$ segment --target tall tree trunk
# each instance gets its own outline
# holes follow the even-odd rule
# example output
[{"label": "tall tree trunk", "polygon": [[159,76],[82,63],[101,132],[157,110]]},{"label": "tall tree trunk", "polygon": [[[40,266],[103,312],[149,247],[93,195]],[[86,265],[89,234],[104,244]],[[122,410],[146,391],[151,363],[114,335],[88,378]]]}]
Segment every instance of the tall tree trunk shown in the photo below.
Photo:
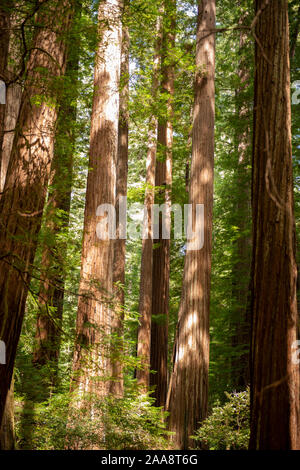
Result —
[{"label": "tall tree trunk", "polygon": [[252,197],[253,219],[252,299],[251,383],[251,426],[250,449],[300,449],[299,365],[292,363],[293,345],[297,338],[297,313],[296,290],[297,269],[295,258],[295,230],[293,210],[293,191],[290,96],[289,33],[287,0],[268,2],[256,0],[256,25],[255,32],[257,39],[255,58],[256,65],[255,82],[253,168]]},{"label": "tall tree trunk", "polygon": [[89,168],[87,185],[81,265],[80,294],[78,305],[76,332],[77,337],[73,363],[73,390],[77,390],[79,405],[84,401],[87,394],[95,393],[100,397],[106,395],[108,388],[106,377],[110,374],[108,339],[108,335],[111,323],[111,306],[113,298],[113,273],[114,241],[108,232],[101,240],[97,235],[97,223],[104,219],[96,216],[98,206],[109,204],[115,208],[116,178],[116,168],[118,145],[119,87],[122,35],[121,27],[122,5],[121,0],[107,0],[99,4],[98,20],[99,24],[99,41],[96,56],[94,76],[94,93],[91,123]]},{"label": "tall tree trunk", "polygon": [[[145,391],[148,390],[150,382],[150,359],[151,337],[152,286],[152,273],[153,263],[152,250],[153,246],[152,231],[152,210],[154,202],[155,172],[157,144],[157,129],[158,121],[157,114],[154,110],[149,122],[148,139],[148,147],[146,163],[146,180],[145,211],[142,246],[140,286],[139,310],[140,316],[140,324],[138,329],[137,350],[137,355],[141,360],[142,367],[137,369],[136,375],[138,384],[142,386]],[[159,68],[161,57],[161,38],[162,8],[157,19],[156,33],[157,34],[153,62],[152,88],[151,93],[152,105],[155,104],[158,96],[159,82]]]},{"label": "tall tree trunk", "polygon": [[188,244],[186,252],[183,278],[182,297],[178,316],[177,335],[175,342],[173,371],[170,383],[167,404],[170,413],[169,420],[169,429],[175,433],[173,440],[176,448],[183,449],[194,446],[194,442],[190,439],[199,424],[207,415],[209,348],[209,315],[212,233],[213,183],[214,137],[214,80],[215,58],[215,34],[211,32],[215,27],[215,0],[198,0],[198,19],[197,34],[195,92],[193,120],[192,147],[192,156],[189,192],[189,202],[192,206],[194,218],[197,204],[204,204],[204,245],[202,249],[190,250]]},{"label": "tall tree trunk", "polygon": [[[57,114],[56,107],[45,102],[38,105],[33,103],[35,95],[47,94],[56,100],[56,93],[51,86],[51,94],[47,87],[41,70],[48,68],[48,80],[63,75],[65,68],[65,44],[60,32],[67,30],[71,21],[72,10],[70,1],[62,1],[45,2],[45,11],[42,4],[38,20],[39,24],[47,26],[47,30],[40,27],[35,39],[35,47],[31,53],[27,67],[27,75],[12,152],[3,194],[0,200],[1,226],[0,239],[1,252],[0,257],[0,337],[6,346],[6,364],[1,366],[0,401],[0,422],[2,418],[7,393],[10,386],[15,356],[23,319],[32,265],[36,249],[37,235],[39,231],[53,152],[54,128]],[[55,30],[51,29],[49,17],[55,20]]]},{"label": "tall tree trunk", "polygon": [[[12,82],[12,80],[17,71],[20,60],[20,49],[16,35],[13,30],[17,25],[17,15],[10,14],[10,24],[8,52],[8,56],[10,60],[14,60],[16,65],[13,67],[8,63],[5,71],[6,75],[5,77],[6,81],[11,83],[6,87],[6,97],[4,119],[3,137],[2,141],[0,172],[0,198],[4,188],[7,169],[11,153],[15,133],[14,130],[16,126],[21,100],[22,90],[20,83]],[[15,446],[14,419],[14,385],[12,380],[7,396],[0,434],[0,449],[5,450],[12,450]]]},{"label": "tall tree trunk", "polygon": [[[234,255],[236,259],[233,266],[233,285],[232,294],[234,303],[233,310],[233,331],[232,344],[234,348],[233,352],[237,354],[232,361],[232,381],[233,387],[237,390],[245,390],[249,382],[249,354],[248,349],[250,334],[250,327],[248,301],[250,270],[251,243],[250,234],[246,233],[250,225],[250,208],[251,204],[250,197],[250,175],[249,171],[250,163],[250,143],[251,129],[249,100],[247,93],[250,83],[250,73],[246,47],[248,34],[243,29],[240,33],[239,50],[240,60],[238,73],[240,84],[236,94],[238,126],[237,135],[237,153],[236,180],[237,196],[235,218],[234,223],[238,228],[238,237],[234,245]],[[244,24],[247,13],[241,16],[239,24]]]},{"label": "tall tree trunk", "polygon": [[[61,328],[62,322],[64,291],[64,260],[66,244],[59,239],[60,232],[68,227],[72,184],[73,149],[67,146],[64,153],[63,148],[59,149],[56,148],[51,170],[51,188],[49,192],[49,203],[47,207],[46,220],[47,240],[43,249],[42,258],[42,276],[39,293],[39,305],[40,309],[38,314],[36,335],[37,347],[34,353],[34,364],[43,365],[51,361],[56,369],[58,361]],[[70,106],[66,108],[61,108],[57,133],[64,132],[69,138],[69,143],[74,144],[74,136],[72,127],[74,123],[70,122],[70,118],[76,119],[76,110]],[[67,122],[69,124],[68,128],[65,127]]]},{"label": "tall tree trunk", "polygon": [[[59,112],[54,149],[54,157],[52,163],[50,179],[49,200],[45,216],[46,220],[46,235],[42,253],[42,270],[39,294],[39,310],[37,318],[36,335],[36,346],[33,359],[34,364],[41,366],[47,364],[51,365],[52,372],[49,384],[54,385],[57,377],[57,373],[62,326],[65,276],[65,253],[67,249],[66,243],[59,235],[68,229],[70,211],[73,169],[73,160],[75,141],[76,103],[78,93],[77,88],[78,64],[78,44],[75,43],[74,47],[68,51],[68,58],[66,71],[67,83],[67,89],[63,91]],[[80,8],[76,9],[74,21],[80,17]]]},{"label": "tall tree trunk", "polygon": [[124,304],[125,298],[124,294],[125,276],[125,252],[126,238],[119,238],[122,234],[122,229],[119,218],[121,215],[119,205],[122,197],[126,197],[127,193],[128,151],[128,141],[129,119],[128,103],[129,95],[129,34],[128,27],[123,24],[122,37],[121,79],[120,101],[119,108],[118,143],[117,172],[116,199],[116,238],[114,246],[113,277],[113,282],[115,294],[115,305],[112,320],[112,332],[114,337],[112,351],[112,380],[110,384],[110,391],[114,396],[123,397],[123,370],[121,356],[123,349],[123,333],[124,311]]},{"label": "tall tree trunk", "polygon": [[166,401],[168,378],[168,333],[169,299],[170,251],[170,239],[162,239],[162,223],[171,227],[171,196],[172,174],[173,114],[174,72],[174,55],[176,16],[176,0],[164,0],[165,10],[163,26],[161,75],[162,75],[161,91],[163,96],[163,102],[167,104],[162,114],[159,118],[158,127],[158,149],[162,155],[156,160],[155,177],[155,186],[160,188],[159,195],[154,202],[166,204],[167,208],[164,220],[159,219],[159,238],[154,240],[152,282],[151,351],[150,366],[156,373],[150,375],[150,386],[155,387],[153,395],[156,400],[156,406],[165,406]]}]

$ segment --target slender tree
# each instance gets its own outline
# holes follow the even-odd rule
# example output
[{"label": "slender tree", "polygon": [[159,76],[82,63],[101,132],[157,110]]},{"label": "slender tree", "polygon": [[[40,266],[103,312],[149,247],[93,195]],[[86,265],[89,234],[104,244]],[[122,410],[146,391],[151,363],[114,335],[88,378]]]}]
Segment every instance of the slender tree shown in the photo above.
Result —
[{"label": "slender tree", "polygon": [[171,213],[170,208],[171,202],[172,165],[173,123],[174,67],[174,53],[176,18],[176,1],[165,0],[164,5],[163,32],[161,62],[161,91],[163,106],[158,121],[158,131],[157,135],[158,149],[158,157],[156,161],[155,176],[155,186],[160,190],[154,202],[167,205],[164,215],[164,221],[161,220],[161,212],[159,223],[159,238],[154,240],[152,280],[152,307],[151,330],[151,356],[150,360],[151,368],[155,373],[150,375],[150,386],[154,388],[153,396],[155,397],[157,406],[165,406],[168,380],[168,333],[169,299],[170,255],[170,239],[163,239],[162,232],[162,223],[171,226]]},{"label": "slender tree", "polygon": [[[251,77],[251,71],[248,58],[247,41],[248,35],[245,30],[241,30],[239,37],[239,56],[240,56],[238,73],[239,81],[239,86],[236,92],[236,97],[237,130],[236,134],[237,156],[235,179],[237,191],[234,223],[238,230],[238,235],[234,245],[233,282],[232,292],[233,302],[233,332],[232,343],[235,355],[232,362],[232,384],[236,390],[245,390],[249,383],[249,350],[250,326],[248,302],[249,296],[249,286],[251,255],[250,216],[251,209],[250,176],[249,170],[251,157],[251,132],[250,105],[248,93]],[[243,25],[248,15],[248,11],[240,16],[239,24]]]},{"label": "slender tree", "polygon": [[[72,389],[77,391],[79,395],[78,399],[79,405],[84,401],[87,394],[95,393],[99,396],[107,395],[108,383],[105,379],[110,373],[108,338],[112,319],[113,279],[114,240],[109,232],[105,230],[99,230],[98,224],[107,225],[106,211],[115,206],[116,182],[116,169],[118,149],[119,87],[122,35],[121,20],[123,8],[121,0],[108,0],[99,3],[98,18],[98,28],[99,40],[96,53],[94,76],[94,91],[91,123],[89,168],[87,184],[81,264],[81,272],[76,332],[77,338],[73,361],[73,378]],[[105,207],[101,215],[97,210],[99,206]]]},{"label": "slender tree", "polygon": [[293,210],[293,188],[291,132],[290,86],[288,3],[286,0],[268,1],[258,0],[255,2],[256,14],[254,21],[256,40],[255,63],[256,67],[255,80],[253,163],[252,200],[253,222],[252,295],[251,385],[251,426],[250,449],[300,449],[299,366],[293,362],[293,346],[297,333],[297,312],[296,289],[297,270],[295,258],[295,230]]},{"label": "slender tree", "polygon": [[120,222],[120,206],[121,198],[127,195],[128,152],[128,141],[129,119],[128,103],[129,95],[129,34],[128,27],[123,22],[122,37],[121,82],[119,113],[118,140],[117,175],[116,198],[116,238],[114,246],[113,277],[113,281],[115,293],[115,306],[113,310],[112,325],[113,340],[112,355],[112,380],[110,386],[110,392],[115,396],[123,396],[123,377],[121,356],[123,349],[123,338],[124,308],[125,294],[124,296],[125,274],[125,249],[126,242],[125,238],[119,238],[122,234],[122,228]]},{"label": "slender tree", "polygon": [[208,395],[209,333],[209,311],[212,235],[213,177],[214,151],[214,79],[215,57],[215,0],[198,0],[198,20],[196,42],[196,67],[194,107],[193,115],[192,150],[192,159],[190,172],[189,199],[195,217],[197,204],[204,204],[204,244],[202,249],[190,250],[187,243],[183,278],[182,297],[178,316],[177,335],[175,342],[173,370],[168,393],[167,406],[170,412],[169,429],[175,433],[174,440],[175,447],[185,449],[195,444],[191,438],[200,421],[207,417]]},{"label": "slender tree", "polygon": [[153,235],[152,231],[153,215],[152,210],[154,202],[155,172],[157,145],[157,132],[158,120],[157,113],[154,109],[158,96],[159,86],[159,68],[161,59],[162,11],[161,7],[157,18],[156,31],[155,48],[153,60],[153,68],[151,98],[153,108],[149,123],[148,136],[148,146],[146,162],[146,182],[145,211],[142,248],[139,304],[140,324],[138,329],[137,350],[137,355],[141,360],[142,367],[137,369],[137,382],[147,391],[150,383],[150,360],[151,338],[152,287],[152,279],[153,259],[152,255],[153,243]]},{"label": "slender tree", "polygon": [[[20,46],[17,35],[14,30],[17,28],[18,18],[18,14],[12,14],[12,8],[10,8],[8,59],[5,73],[6,87],[6,92],[3,134],[1,154],[0,177],[0,197],[4,187],[7,169],[10,157],[15,133],[14,130],[16,126],[21,100],[22,89],[20,84],[14,81],[20,67]],[[8,392],[0,434],[0,448],[4,450],[10,450],[14,449],[15,445],[14,418],[14,386],[12,381]]]},{"label": "slender tree", "polygon": [[67,248],[64,238],[59,235],[68,228],[71,198],[74,149],[75,143],[76,101],[78,93],[77,83],[79,54],[78,53],[78,44],[73,35],[77,28],[77,22],[80,16],[80,4],[75,9],[75,13],[73,31],[70,31],[68,57],[66,71],[66,86],[61,99],[55,138],[54,155],[51,168],[50,183],[48,194],[48,202],[45,214],[45,231],[44,244],[42,250],[42,270],[39,294],[39,309],[37,318],[36,337],[36,346],[33,361],[35,365],[42,366],[46,364],[51,365],[51,371],[50,384],[54,384],[57,372],[62,326],[65,271],[65,253]]},{"label": "slender tree", "polygon": [[[43,71],[47,69],[48,80],[64,75],[65,66],[65,41],[62,33],[69,29],[72,13],[72,4],[66,0],[53,2],[43,2],[39,5],[40,9],[37,20],[40,26],[35,38],[35,46],[32,50],[27,66],[27,75],[12,152],[4,189],[0,202],[1,224],[0,244],[1,248],[0,263],[0,337],[6,346],[6,364],[1,366],[0,401],[0,423],[2,419],[7,393],[10,386],[16,351],[24,314],[26,299],[36,247],[36,236],[39,231],[53,152],[54,130],[57,114],[57,110],[54,104],[57,96],[57,87],[48,87]],[[37,95],[49,96],[41,103],[36,103],[35,99]]]}]

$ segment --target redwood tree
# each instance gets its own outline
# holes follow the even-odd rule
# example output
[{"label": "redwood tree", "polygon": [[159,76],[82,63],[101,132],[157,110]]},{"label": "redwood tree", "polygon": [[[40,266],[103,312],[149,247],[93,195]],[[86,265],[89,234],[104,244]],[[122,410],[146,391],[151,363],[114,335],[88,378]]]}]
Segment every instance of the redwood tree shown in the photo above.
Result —
[{"label": "redwood tree", "polygon": [[297,269],[295,258],[295,228],[293,210],[293,190],[291,128],[289,45],[288,2],[284,0],[269,1],[257,0],[255,4],[256,9],[255,26],[256,44],[255,61],[256,65],[255,82],[253,166],[252,198],[253,224],[252,294],[251,387],[251,426],[250,449],[300,449],[299,366],[293,362],[293,344],[297,337],[297,313],[296,290]]},{"label": "redwood tree", "polygon": [[73,378],[72,389],[78,391],[79,404],[83,402],[86,396],[91,393],[95,393],[99,396],[106,395],[108,388],[106,379],[110,374],[108,336],[111,324],[113,301],[113,274],[114,242],[109,233],[99,232],[96,225],[106,220],[105,210],[98,218],[96,208],[107,203],[111,207],[115,207],[116,181],[116,170],[118,146],[119,91],[122,34],[121,20],[123,8],[122,0],[107,0],[99,3],[98,18],[98,42],[95,61],[94,78],[94,91],[91,121],[89,167],[86,195],[79,295],[76,330],[76,344],[73,361]]},{"label": "redwood tree", "polygon": [[[12,13],[12,6],[10,1],[8,4],[10,13],[9,23],[5,35],[9,33],[8,54],[10,61],[14,60],[14,65],[8,62],[4,71],[4,78],[6,82],[6,96],[5,105],[2,104],[4,112],[2,141],[0,137],[2,147],[0,150],[1,157],[0,158],[0,197],[4,187],[8,165],[11,153],[15,133],[14,130],[16,126],[20,105],[22,93],[22,87],[15,79],[20,67],[20,46],[16,32],[18,20],[18,16]],[[8,393],[0,433],[0,448],[3,450],[13,450],[15,445],[14,424],[14,386],[12,381]],[[5,47],[1,40],[2,48]],[[4,53],[1,60],[5,57]]]},{"label": "redwood tree", "polygon": [[212,231],[213,183],[214,141],[214,80],[215,58],[215,0],[198,0],[198,20],[196,42],[196,69],[194,99],[192,142],[192,157],[189,188],[189,201],[195,218],[196,204],[204,204],[204,244],[202,249],[190,250],[187,243],[186,251],[181,302],[178,317],[177,334],[175,342],[173,370],[168,393],[167,407],[170,413],[169,422],[169,429],[175,433],[173,440],[176,447],[186,449],[193,446],[194,442],[190,437],[203,419],[207,416],[208,396],[209,334],[209,315]]},{"label": "redwood tree", "polygon": [[[69,27],[72,15],[72,3],[67,0],[42,2],[37,19],[39,26],[27,66],[27,76],[14,141],[3,194],[0,200],[1,225],[0,238],[0,337],[6,346],[6,364],[1,366],[0,399],[0,423],[2,419],[7,393],[10,386],[16,351],[24,314],[26,298],[30,280],[31,269],[36,249],[37,235],[39,231],[53,152],[54,130],[57,114],[57,109],[55,105],[57,87],[48,86],[51,80],[63,75],[65,70],[65,52],[66,48],[63,34]],[[40,103],[34,98],[41,95],[49,97]],[[44,70],[47,70],[48,83],[45,79]]]},{"label": "redwood tree", "polygon": [[138,330],[137,349],[137,355],[141,360],[142,367],[137,369],[137,382],[147,391],[150,383],[150,359],[151,337],[152,288],[152,279],[153,259],[152,252],[153,246],[152,219],[153,215],[152,210],[154,202],[155,172],[157,145],[157,131],[158,119],[155,107],[158,98],[159,82],[159,69],[161,58],[161,38],[162,8],[157,19],[156,28],[155,50],[153,60],[153,68],[151,98],[152,114],[149,121],[148,138],[148,145],[146,163],[146,179],[145,212],[142,246],[140,289],[139,305],[140,323]]},{"label": "redwood tree", "polygon": [[[234,224],[238,229],[237,238],[234,243],[233,252],[235,257],[233,265],[232,275],[233,279],[232,294],[233,299],[232,318],[233,335],[232,342],[234,356],[231,364],[232,384],[235,390],[245,390],[249,383],[249,353],[250,331],[249,306],[249,286],[251,255],[251,235],[249,230],[251,213],[250,169],[251,157],[251,115],[249,91],[251,80],[251,66],[249,62],[250,52],[247,48],[248,32],[242,29],[239,36],[239,67],[238,71],[239,85],[236,91],[236,114],[237,118],[236,129],[236,137],[237,157],[235,173],[235,180],[237,191],[233,220]],[[240,16],[239,24],[243,25],[248,15],[248,11]]]},{"label": "redwood tree", "polygon": [[150,386],[154,388],[153,396],[156,400],[156,406],[165,406],[168,381],[168,336],[169,302],[170,253],[170,239],[163,239],[162,232],[162,224],[171,225],[171,210],[172,158],[173,128],[174,63],[174,53],[176,18],[176,2],[172,0],[164,0],[164,11],[161,54],[161,94],[163,103],[158,121],[157,141],[158,145],[158,157],[156,161],[155,174],[156,197],[155,202],[159,204],[166,204],[167,208],[163,222],[160,213],[159,228],[159,238],[154,240],[152,279],[151,351],[150,360],[150,369],[156,372],[150,375]]},{"label": "redwood tree", "polygon": [[81,7],[79,4],[75,9],[74,24],[68,39],[69,47],[67,53],[66,84],[62,92],[55,138],[54,157],[52,162],[47,206],[45,212],[45,234],[42,249],[42,258],[41,279],[39,293],[39,309],[37,317],[36,336],[36,344],[33,361],[35,365],[41,366],[46,364],[51,365],[52,374],[50,382],[54,383],[56,379],[62,328],[65,275],[65,253],[67,249],[66,242],[59,234],[68,229],[71,198],[73,171],[73,162],[75,141],[76,103],[78,92],[77,84],[79,55],[78,50],[78,40],[74,37],[81,12]]},{"label": "redwood tree", "polygon": [[116,239],[114,245],[113,280],[115,295],[115,305],[113,310],[112,325],[113,340],[112,355],[112,380],[110,386],[110,392],[116,396],[123,396],[123,379],[122,364],[123,338],[124,306],[125,297],[124,293],[125,277],[125,254],[126,242],[125,238],[119,238],[122,234],[122,228],[120,224],[120,205],[121,198],[127,195],[128,152],[128,141],[129,119],[128,101],[129,97],[129,33],[128,28],[123,22],[122,39],[122,51],[121,66],[120,89],[119,119],[118,130],[117,182],[116,183]]}]

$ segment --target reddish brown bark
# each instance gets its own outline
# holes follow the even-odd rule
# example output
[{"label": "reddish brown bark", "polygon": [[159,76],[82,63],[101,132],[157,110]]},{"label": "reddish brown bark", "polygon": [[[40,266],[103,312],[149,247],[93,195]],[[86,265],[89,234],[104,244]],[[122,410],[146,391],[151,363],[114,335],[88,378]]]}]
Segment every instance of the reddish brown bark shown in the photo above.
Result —
[{"label": "reddish brown bark", "polygon": [[290,86],[289,41],[288,6],[286,0],[270,1],[256,0],[257,21],[255,31],[257,38],[255,57],[256,68],[255,81],[253,167],[252,198],[253,220],[252,297],[251,386],[251,426],[250,449],[300,449],[299,394],[299,365],[292,362],[293,344],[297,337],[297,313],[296,290],[297,269],[295,258],[295,230],[293,210],[293,188],[291,132]]},{"label": "reddish brown bark", "polygon": [[209,315],[212,231],[213,183],[214,145],[214,79],[215,57],[215,33],[207,34],[207,29],[215,29],[215,0],[204,0],[198,2],[198,15],[196,61],[197,70],[195,80],[192,144],[192,157],[190,174],[189,201],[195,214],[196,204],[204,204],[204,246],[200,249],[190,250],[188,244],[186,253],[183,278],[182,297],[178,316],[177,335],[175,343],[173,370],[169,388],[169,396],[167,400],[167,407],[170,413],[169,420],[169,427],[176,435],[172,438],[174,446],[182,450],[196,445],[190,437],[199,426],[199,422],[207,416],[208,396],[209,333]]},{"label": "reddish brown bark", "polygon": [[[72,11],[70,1],[47,3],[47,12],[40,13],[38,20],[41,25],[47,25],[47,29],[39,28],[35,41],[36,48],[32,50],[27,67],[27,77],[18,122],[18,128],[15,137],[3,195],[0,201],[1,224],[0,241],[1,251],[0,260],[0,339],[6,343],[6,364],[1,366],[0,401],[0,422],[2,418],[7,393],[10,385],[16,351],[23,319],[31,269],[35,254],[37,238],[41,223],[41,219],[53,151],[54,129],[57,113],[55,105],[49,106],[44,102],[39,105],[33,104],[34,96],[48,93],[54,100],[56,96],[52,88],[50,93],[40,73],[41,68],[47,68],[49,78],[63,75],[65,68],[65,43],[60,33],[67,30],[70,24]],[[49,16],[54,18],[49,12],[55,12],[55,31],[49,23]]]},{"label": "reddish brown bark", "polygon": [[121,0],[107,0],[99,4],[98,20],[99,24],[99,42],[97,48],[94,75],[94,93],[91,123],[89,168],[87,184],[81,264],[80,294],[78,306],[76,332],[77,336],[76,345],[73,361],[73,379],[72,388],[77,391],[79,404],[83,403],[87,395],[95,393],[100,397],[107,394],[108,388],[108,381],[104,380],[110,376],[109,346],[108,335],[110,331],[113,299],[113,268],[114,240],[107,234],[102,233],[102,240],[97,234],[97,224],[106,219],[96,216],[98,207],[105,203],[115,207],[116,179],[116,168],[118,144],[119,88],[122,36],[121,25],[121,19],[123,7]]}]

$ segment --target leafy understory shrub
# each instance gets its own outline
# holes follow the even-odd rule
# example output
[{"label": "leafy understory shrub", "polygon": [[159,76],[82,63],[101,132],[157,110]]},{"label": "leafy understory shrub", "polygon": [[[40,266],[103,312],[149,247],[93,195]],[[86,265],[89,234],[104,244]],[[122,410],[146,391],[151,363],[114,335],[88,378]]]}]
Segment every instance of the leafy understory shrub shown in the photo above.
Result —
[{"label": "leafy understory shrub", "polygon": [[166,417],[166,413],[160,408],[153,406],[154,399],[148,395],[138,395],[132,400],[131,396],[120,399],[116,399],[112,397],[107,398],[105,402],[106,409],[104,414],[105,440],[107,449],[128,449],[133,450],[162,449],[166,449],[168,444],[167,437],[168,434],[165,427]]},{"label": "leafy understory shrub", "polygon": [[223,406],[218,405],[213,408],[210,416],[206,419],[193,437],[199,443],[199,447],[204,448],[208,448],[211,450],[247,450],[250,434],[250,396],[248,388],[247,390],[239,393],[226,393],[228,400]]},{"label": "leafy understory shrub", "polygon": [[78,409],[76,402],[71,402],[68,394],[54,394],[48,401],[41,403],[27,403],[22,400],[18,401],[16,426],[18,447],[40,450],[81,449],[133,450],[166,449],[168,444],[167,437],[168,433],[165,428],[165,414],[162,409],[153,406],[153,398],[135,391],[122,398],[117,398],[110,396],[102,400],[92,399],[86,402],[86,407]]}]

